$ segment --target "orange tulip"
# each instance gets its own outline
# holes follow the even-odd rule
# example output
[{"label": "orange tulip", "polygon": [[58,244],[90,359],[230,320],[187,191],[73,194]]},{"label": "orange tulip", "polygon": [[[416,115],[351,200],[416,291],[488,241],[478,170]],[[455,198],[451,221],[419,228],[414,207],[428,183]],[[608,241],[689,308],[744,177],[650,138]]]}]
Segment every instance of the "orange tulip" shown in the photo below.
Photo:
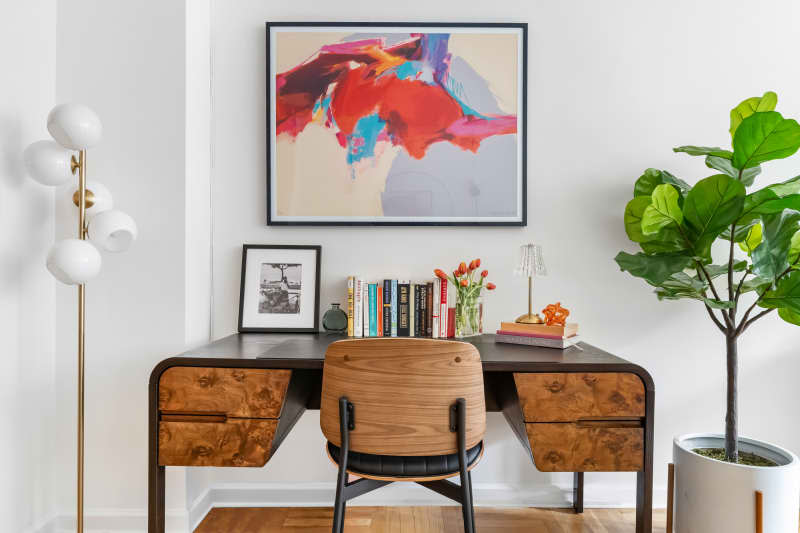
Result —
[{"label": "orange tulip", "polygon": [[481,263],[481,262],[480,258],[476,258],[478,259],[475,259],[475,267],[476,269],[480,267]]},{"label": "orange tulip", "polygon": [[486,288],[489,290],[494,290],[496,287],[497,286],[493,283],[489,282],[488,284],[487,282]]},{"label": "orange tulip", "polygon": [[468,285],[468,280],[466,279],[461,279],[460,281],[460,285],[463,287],[467,287]]},{"label": "orange tulip", "polygon": [[464,261],[459,264],[458,271],[462,274],[463,274],[467,272],[467,266]]},{"label": "orange tulip", "polygon": [[453,275],[456,279],[457,278],[460,276],[460,272],[457,270],[456,269],[453,273]]},{"label": "orange tulip", "polygon": [[438,278],[443,279],[447,279],[447,277],[445,273],[440,269],[439,270],[438,268],[434,270],[434,273]]},{"label": "orange tulip", "polygon": [[488,270],[483,270],[481,273],[481,277],[485,278],[486,277],[488,276]]},{"label": "orange tulip", "polygon": [[472,260],[469,265],[469,271],[473,271],[476,267],[475,265],[475,261],[473,260]]}]

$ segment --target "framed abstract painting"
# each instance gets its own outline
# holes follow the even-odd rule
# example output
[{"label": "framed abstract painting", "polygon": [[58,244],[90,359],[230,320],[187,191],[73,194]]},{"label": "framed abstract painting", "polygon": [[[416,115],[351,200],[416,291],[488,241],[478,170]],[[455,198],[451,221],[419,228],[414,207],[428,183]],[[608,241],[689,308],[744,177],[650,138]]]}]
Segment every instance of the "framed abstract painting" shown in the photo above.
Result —
[{"label": "framed abstract painting", "polygon": [[272,225],[475,225],[524,226],[526,222],[526,150],[527,24],[369,23],[279,23],[267,23],[267,224]]}]

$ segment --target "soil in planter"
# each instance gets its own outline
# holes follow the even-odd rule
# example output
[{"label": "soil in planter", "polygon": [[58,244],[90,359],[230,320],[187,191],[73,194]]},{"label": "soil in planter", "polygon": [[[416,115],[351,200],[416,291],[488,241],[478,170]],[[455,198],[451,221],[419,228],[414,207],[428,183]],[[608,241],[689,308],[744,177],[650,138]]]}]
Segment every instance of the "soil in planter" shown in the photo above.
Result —
[{"label": "soil in planter", "polygon": [[[752,453],[744,452],[739,452],[738,464],[750,466],[767,467],[773,467],[778,466],[775,462]],[[699,448],[697,449],[693,449],[692,451],[702,456],[714,459],[721,461],[725,461],[725,448]]]}]

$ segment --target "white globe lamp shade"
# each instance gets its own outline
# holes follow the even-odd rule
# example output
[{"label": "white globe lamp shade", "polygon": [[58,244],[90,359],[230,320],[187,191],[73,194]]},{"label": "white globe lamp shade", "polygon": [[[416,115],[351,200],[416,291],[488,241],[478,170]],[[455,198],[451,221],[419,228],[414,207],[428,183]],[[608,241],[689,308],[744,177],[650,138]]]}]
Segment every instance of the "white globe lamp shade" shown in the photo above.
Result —
[{"label": "white globe lamp shade", "polygon": [[111,252],[121,252],[127,250],[136,239],[138,234],[137,227],[132,217],[119,210],[111,209],[100,213],[93,217],[90,222],[88,228],[89,237],[97,246],[106,251]]},{"label": "white globe lamp shade", "polygon": [[30,177],[42,185],[53,186],[63,185],[73,178],[71,167],[71,160],[72,152],[51,140],[42,140],[33,143],[26,148],[23,154],[24,163]]},{"label": "white globe lamp shade", "polygon": [[[85,212],[88,220],[100,213],[112,209],[113,205],[113,198],[108,188],[101,183],[87,180],[86,189],[87,208]],[[65,200],[69,206],[73,211],[76,205],[74,201],[78,190],[78,185],[71,185],[65,189]]]},{"label": "white globe lamp shade", "polygon": [[74,150],[83,150],[98,144],[102,137],[102,125],[98,116],[88,107],[82,104],[72,103],[59,104],[51,110],[47,118],[47,128],[51,135],[61,146]]},{"label": "white globe lamp shade", "polygon": [[54,244],[49,251],[47,258],[47,268],[54,277],[63,283],[70,285],[78,285],[83,284],[93,278],[99,273],[101,266],[101,256],[97,249],[89,242],[77,239],[65,239]]}]

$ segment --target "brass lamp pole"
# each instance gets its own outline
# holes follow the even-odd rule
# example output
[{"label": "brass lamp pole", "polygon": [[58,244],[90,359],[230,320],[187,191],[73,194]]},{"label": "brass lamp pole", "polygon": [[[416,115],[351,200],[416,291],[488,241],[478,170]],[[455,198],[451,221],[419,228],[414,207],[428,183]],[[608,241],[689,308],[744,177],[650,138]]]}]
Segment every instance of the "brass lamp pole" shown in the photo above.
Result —
[{"label": "brass lamp pole", "polygon": [[78,238],[60,240],[52,246],[47,257],[47,268],[56,279],[66,284],[78,286],[78,333],[77,434],[77,499],[76,532],[84,532],[85,399],[85,283],[97,275],[101,266],[101,258],[98,248],[112,252],[125,251],[137,237],[138,230],[132,218],[121,211],[113,209],[110,192],[101,184],[94,182],[87,189],[86,168],[86,150],[99,142],[102,136],[102,126],[98,117],[92,110],[81,104],[58,104],[47,116],[47,128],[54,140],[41,140],[29,145],[24,152],[24,162],[30,176],[42,185],[57,186],[70,182],[77,173],[78,183],[71,200],[78,208]]}]

